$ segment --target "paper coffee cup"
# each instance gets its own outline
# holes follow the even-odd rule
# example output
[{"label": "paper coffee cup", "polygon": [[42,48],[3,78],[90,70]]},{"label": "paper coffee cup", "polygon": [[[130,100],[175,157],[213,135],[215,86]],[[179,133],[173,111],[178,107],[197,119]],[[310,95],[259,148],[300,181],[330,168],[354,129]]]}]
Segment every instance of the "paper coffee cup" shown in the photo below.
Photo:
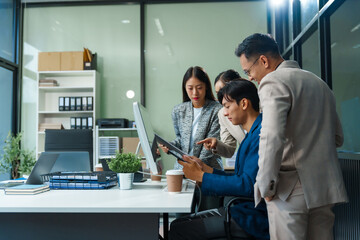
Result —
[{"label": "paper coffee cup", "polygon": [[168,192],[173,194],[176,193],[180,193],[182,189],[182,185],[183,177],[184,174],[182,170],[168,170],[166,173],[167,180],[167,184]]},{"label": "paper coffee cup", "polygon": [[103,171],[103,169],[102,164],[96,164],[95,169],[95,171]]},{"label": "paper coffee cup", "polygon": [[157,175],[161,175],[162,174],[161,170],[160,172],[157,173],[159,174],[153,175],[153,174],[150,170],[151,176],[151,181],[153,181],[157,182],[161,181],[161,176],[155,176]]}]

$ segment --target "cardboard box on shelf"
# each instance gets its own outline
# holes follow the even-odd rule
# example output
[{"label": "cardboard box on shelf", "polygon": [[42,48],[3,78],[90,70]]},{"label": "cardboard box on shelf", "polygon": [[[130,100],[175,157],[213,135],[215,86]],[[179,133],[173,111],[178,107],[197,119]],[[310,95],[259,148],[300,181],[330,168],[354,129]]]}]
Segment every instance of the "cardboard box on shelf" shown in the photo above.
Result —
[{"label": "cardboard box on shelf", "polygon": [[38,71],[72,71],[91,70],[96,69],[97,56],[95,52],[93,55],[89,49],[84,48],[84,51],[78,51],[56,52],[39,52],[38,63]]},{"label": "cardboard box on shelf", "polygon": [[69,71],[80,70],[84,70],[83,53],[82,51],[72,51],[68,52],[61,52],[61,59],[60,70],[63,71]]},{"label": "cardboard box on shelf", "polygon": [[[124,153],[126,153],[130,152],[135,153],[137,147],[139,142],[139,138],[133,137],[123,137],[122,140],[122,145],[121,149],[122,149]],[[144,156],[144,154],[141,148],[140,149],[139,154],[142,156]]]},{"label": "cardboard box on shelf", "polygon": [[39,52],[38,59],[38,71],[60,71],[61,67],[61,56],[60,52]]}]

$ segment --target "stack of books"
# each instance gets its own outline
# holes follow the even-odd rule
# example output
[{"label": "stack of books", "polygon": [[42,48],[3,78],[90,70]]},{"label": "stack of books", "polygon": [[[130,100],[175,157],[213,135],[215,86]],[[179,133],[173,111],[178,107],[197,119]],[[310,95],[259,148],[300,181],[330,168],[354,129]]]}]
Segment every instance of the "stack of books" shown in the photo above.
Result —
[{"label": "stack of books", "polygon": [[44,192],[51,190],[50,189],[48,185],[41,184],[37,185],[36,185],[25,184],[16,186],[12,187],[6,188],[4,190],[6,195],[31,195],[38,194]]},{"label": "stack of books", "polygon": [[42,87],[54,87],[59,86],[58,82],[56,80],[52,79],[40,79],[39,82],[39,86]]}]

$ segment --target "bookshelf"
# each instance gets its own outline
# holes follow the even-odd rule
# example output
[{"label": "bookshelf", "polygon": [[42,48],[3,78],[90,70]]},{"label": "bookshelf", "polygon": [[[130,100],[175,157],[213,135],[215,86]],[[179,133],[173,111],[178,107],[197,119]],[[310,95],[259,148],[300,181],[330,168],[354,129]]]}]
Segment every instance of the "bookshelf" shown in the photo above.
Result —
[{"label": "bookshelf", "polygon": [[[38,98],[37,105],[37,114],[36,127],[37,131],[36,142],[36,151],[38,155],[44,151],[45,135],[44,131],[39,129],[40,124],[47,123],[62,124],[65,129],[71,129],[70,121],[70,117],[92,117],[93,121],[93,129],[95,129],[95,121],[98,117],[99,107],[100,81],[96,70],[86,70],[84,71],[42,71],[38,72],[37,81],[37,94]],[[59,111],[59,97],[87,97],[89,96],[93,97],[93,110],[69,111]],[[49,79],[56,80],[59,86],[40,86],[40,79]],[[95,159],[95,131],[93,131],[94,154],[93,159]]]}]

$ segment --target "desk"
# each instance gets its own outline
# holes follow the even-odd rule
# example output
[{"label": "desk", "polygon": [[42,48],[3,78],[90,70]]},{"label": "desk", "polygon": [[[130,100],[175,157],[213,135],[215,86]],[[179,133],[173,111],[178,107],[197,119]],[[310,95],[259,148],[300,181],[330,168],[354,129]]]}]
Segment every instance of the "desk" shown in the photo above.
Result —
[{"label": "desk", "polygon": [[139,239],[158,239],[159,223],[159,213],[190,213],[194,189],[194,185],[189,183],[187,190],[179,194],[170,194],[162,189],[167,185],[164,181],[160,183],[135,183],[133,190],[120,190],[116,188],[105,190],[54,190],[36,195],[5,195],[1,190],[0,197],[0,239],[34,239],[38,240],[47,239],[76,240]]},{"label": "desk", "polygon": [[234,173],[235,169],[235,167],[233,167],[225,166],[224,169],[225,172],[228,173]]}]

